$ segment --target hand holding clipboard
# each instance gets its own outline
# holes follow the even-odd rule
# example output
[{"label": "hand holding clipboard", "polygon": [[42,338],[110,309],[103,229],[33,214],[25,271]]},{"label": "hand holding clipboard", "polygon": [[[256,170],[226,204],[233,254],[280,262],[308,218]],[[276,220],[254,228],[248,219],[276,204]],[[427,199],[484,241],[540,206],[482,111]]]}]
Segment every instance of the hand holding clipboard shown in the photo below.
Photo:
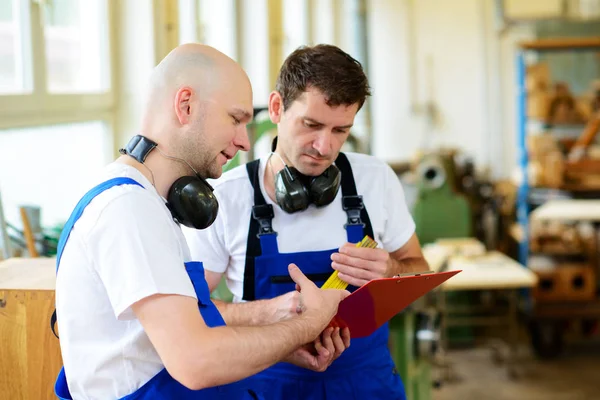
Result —
[{"label": "hand holding clipboard", "polygon": [[352,339],[368,336],[381,326],[416,300],[443,283],[448,279],[460,272],[459,270],[436,273],[424,273],[406,274],[391,278],[375,279],[362,286],[340,302],[338,312],[332,321],[331,326],[349,327]]},{"label": "hand holding clipboard", "polygon": [[[411,273],[399,275],[392,278],[373,279],[364,285],[340,302],[337,314],[332,321],[330,326],[348,327],[352,338],[359,338],[369,335],[413,302],[461,271],[452,271],[437,273],[430,272]],[[326,288],[345,289],[348,284],[339,278],[336,270],[322,287]],[[361,242],[357,243],[355,247],[365,247],[376,248],[378,244],[366,235]]]}]

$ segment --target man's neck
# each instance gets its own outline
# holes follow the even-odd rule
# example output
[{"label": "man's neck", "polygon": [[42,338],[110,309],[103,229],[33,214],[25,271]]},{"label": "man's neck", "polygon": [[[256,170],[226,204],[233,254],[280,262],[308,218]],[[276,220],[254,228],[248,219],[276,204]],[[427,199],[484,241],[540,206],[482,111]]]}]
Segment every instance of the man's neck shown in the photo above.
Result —
[{"label": "man's neck", "polygon": [[182,171],[183,167],[177,163],[167,159],[158,154],[153,151],[147,157],[143,165],[132,157],[125,155],[120,157],[115,161],[134,167],[148,179],[156,189],[159,195],[166,199],[170,188],[179,177],[186,175],[186,171]]},{"label": "man's neck", "polygon": [[264,187],[267,194],[272,201],[276,202],[274,185],[275,179],[276,174],[281,168],[277,171],[273,165],[273,156],[267,157],[265,168],[263,179],[264,183]]}]

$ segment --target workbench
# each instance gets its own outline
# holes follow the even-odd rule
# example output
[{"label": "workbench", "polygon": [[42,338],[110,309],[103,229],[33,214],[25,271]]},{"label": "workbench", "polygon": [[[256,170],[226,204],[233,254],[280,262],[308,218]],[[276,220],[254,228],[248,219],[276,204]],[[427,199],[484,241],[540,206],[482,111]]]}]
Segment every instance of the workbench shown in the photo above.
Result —
[{"label": "workbench", "polygon": [[[534,287],[537,283],[537,275],[506,255],[496,251],[487,252],[481,243],[473,239],[455,239],[437,242],[424,248],[424,256],[428,261],[432,270],[439,271],[463,270],[458,274],[444,282],[434,294],[438,310],[441,314],[440,339],[440,344],[443,354],[448,348],[447,331],[449,327],[468,326],[484,326],[505,327],[508,331],[508,337],[504,338],[510,349],[507,361],[509,376],[516,378],[515,363],[518,341],[518,311],[519,289]],[[507,306],[501,313],[496,312],[490,314],[490,307],[482,304],[448,308],[446,299],[447,293],[455,291],[488,291],[494,299],[504,297],[507,302]]]},{"label": "workbench", "polygon": [[62,364],[59,341],[51,332],[49,321],[55,306],[54,296],[55,284],[55,258],[13,258],[0,262],[0,399],[41,399],[55,399],[54,390],[54,382]]}]

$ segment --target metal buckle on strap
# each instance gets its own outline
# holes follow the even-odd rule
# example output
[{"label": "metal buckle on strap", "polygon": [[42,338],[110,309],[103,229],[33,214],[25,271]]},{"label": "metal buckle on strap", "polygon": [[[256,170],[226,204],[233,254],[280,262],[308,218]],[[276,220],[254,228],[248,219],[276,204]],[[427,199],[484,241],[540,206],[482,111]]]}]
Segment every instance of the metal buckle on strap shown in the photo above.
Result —
[{"label": "metal buckle on strap", "polygon": [[272,220],[274,217],[274,213],[272,205],[268,204],[260,205],[253,206],[252,213],[252,217],[257,220],[259,224],[259,228],[257,236],[274,233],[272,226]]},{"label": "metal buckle on strap", "polygon": [[343,209],[347,214],[348,219],[346,226],[357,225],[361,225],[364,227],[365,225],[362,221],[360,216],[361,212],[364,208],[364,204],[361,195],[353,195],[351,196],[342,196],[342,205]]}]

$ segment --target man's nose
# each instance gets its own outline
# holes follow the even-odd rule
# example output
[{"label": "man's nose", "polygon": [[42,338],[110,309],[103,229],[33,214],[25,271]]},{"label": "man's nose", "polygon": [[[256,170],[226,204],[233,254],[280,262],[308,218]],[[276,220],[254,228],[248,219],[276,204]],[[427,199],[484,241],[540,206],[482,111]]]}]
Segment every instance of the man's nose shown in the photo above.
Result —
[{"label": "man's nose", "polygon": [[318,151],[321,156],[326,156],[330,155],[331,151],[331,132],[324,130],[320,131],[317,137],[313,143],[313,148]]},{"label": "man's nose", "polygon": [[250,142],[247,129],[247,126],[243,126],[235,137],[233,142],[235,146],[244,151],[249,151],[250,149]]}]

